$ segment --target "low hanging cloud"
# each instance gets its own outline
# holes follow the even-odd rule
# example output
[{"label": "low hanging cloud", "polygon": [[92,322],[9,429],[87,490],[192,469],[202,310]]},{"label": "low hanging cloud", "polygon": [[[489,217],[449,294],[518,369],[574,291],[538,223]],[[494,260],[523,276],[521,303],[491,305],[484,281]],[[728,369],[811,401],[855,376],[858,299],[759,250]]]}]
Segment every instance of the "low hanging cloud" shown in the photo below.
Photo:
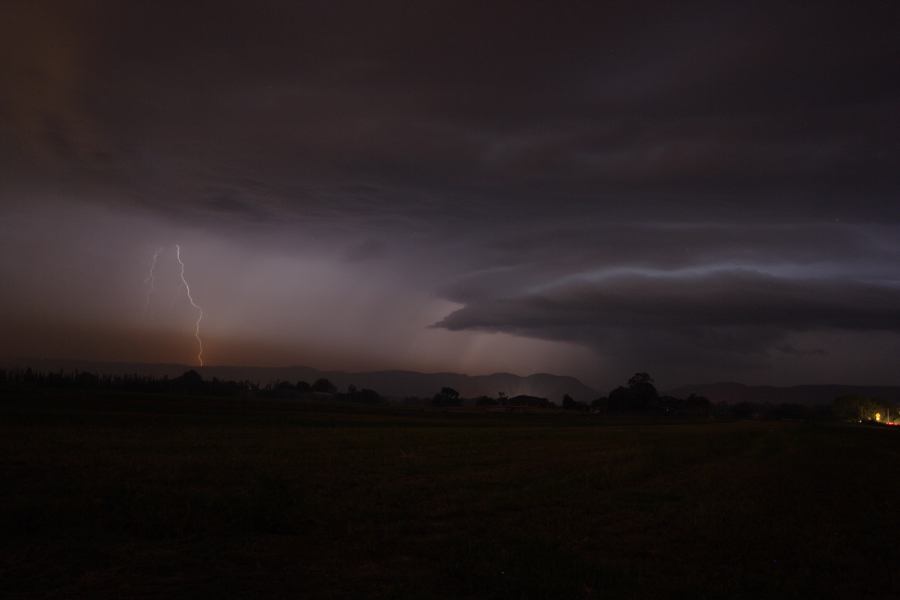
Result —
[{"label": "low hanging cloud", "polygon": [[661,276],[627,275],[560,285],[542,292],[472,302],[434,325],[455,331],[468,330],[503,332],[522,336],[577,343],[591,347],[613,363],[635,365],[643,361],[664,368],[701,363],[736,369],[762,364],[774,355],[827,356],[821,348],[798,348],[787,339],[792,335],[834,331],[865,332],[900,332],[900,287],[825,279],[788,279],[748,270],[724,270],[701,275],[677,275]]}]

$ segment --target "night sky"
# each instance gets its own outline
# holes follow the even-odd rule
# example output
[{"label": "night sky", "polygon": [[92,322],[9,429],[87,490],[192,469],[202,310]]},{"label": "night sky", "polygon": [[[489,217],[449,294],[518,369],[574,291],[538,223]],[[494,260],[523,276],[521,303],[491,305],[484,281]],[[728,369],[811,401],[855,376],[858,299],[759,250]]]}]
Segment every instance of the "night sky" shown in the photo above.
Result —
[{"label": "night sky", "polygon": [[[192,295],[204,312],[202,331],[206,364],[305,365],[326,369],[402,369],[567,374],[599,387],[620,383],[635,371],[649,371],[664,387],[697,382],[900,384],[900,10],[894,1],[876,2],[376,2],[3,1],[0,15],[0,356],[196,363],[195,312],[182,288],[174,244],[180,244]],[[154,292],[148,297],[150,264],[159,247]]]}]

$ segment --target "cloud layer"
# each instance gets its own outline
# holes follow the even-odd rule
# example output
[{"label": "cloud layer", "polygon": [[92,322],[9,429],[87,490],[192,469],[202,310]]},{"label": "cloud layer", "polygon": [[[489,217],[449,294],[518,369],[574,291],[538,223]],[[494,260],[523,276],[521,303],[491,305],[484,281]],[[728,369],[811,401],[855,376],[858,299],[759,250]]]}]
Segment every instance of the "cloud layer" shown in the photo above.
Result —
[{"label": "cloud layer", "polygon": [[[266,362],[316,362],[317,350],[337,368],[340,354],[381,366],[402,366],[435,351],[423,364],[447,368],[528,370],[544,363],[605,386],[638,366],[684,380],[742,377],[789,382],[834,372],[850,347],[875,366],[898,333],[891,308],[900,274],[900,54],[893,3],[695,2],[568,3],[553,8],[542,2],[287,2],[193,1],[164,6],[106,1],[14,0],[0,26],[0,208],[6,238],[0,240],[0,273],[16,285],[0,302],[9,319],[87,321],[140,298],[144,254],[161,244],[193,242],[199,287],[221,339],[247,340],[247,322],[256,323],[257,348],[267,345]],[[856,366],[841,375],[850,379],[900,382],[893,368]],[[528,358],[517,358],[516,340],[483,332],[503,332],[531,338]],[[222,355],[252,363],[255,354],[234,342]],[[140,325],[122,317],[111,338]],[[45,300],[67,297],[66,309]]]},{"label": "cloud layer", "polygon": [[436,325],[453,330],[476,329],[588,344],[618,362],[638,364],[642,361],[661,365],[664,370],[683,369],[697,363],[736,369],[770,358],[770,354],[827,354],[823,348],[798,349],[787,342],[791,334],[844,330],[854,332],[900,332],[900,286],[891,287],[842,281],[787,279],[749,271],[723,271],[701,275],[617,276],[593,282],[570,283],[539,293],[472,303],[448,316]]}]

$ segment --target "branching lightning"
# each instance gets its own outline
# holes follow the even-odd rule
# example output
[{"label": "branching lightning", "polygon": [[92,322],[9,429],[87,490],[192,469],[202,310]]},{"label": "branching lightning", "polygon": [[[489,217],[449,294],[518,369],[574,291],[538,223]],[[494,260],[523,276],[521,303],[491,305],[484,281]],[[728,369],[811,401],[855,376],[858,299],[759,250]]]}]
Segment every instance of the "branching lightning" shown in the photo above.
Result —
[{"label": "branching lightning", "polygon": [[180,267],[180,276],[190,304],[198,311],[198,316],[195,324],[194,335],[198,343],[199,349],[197,359],[200,367],[204,366],[203,357],[203,344],[200,332],[200,327],[204,314],[203,310],[194,300],[192,296],[189,284],[185,276],[185,266],[181,256],[181,250],[180,245],[176,244],[176,257]]},{"label": "branching lightning", "polygon": [[150,307],[152,297],[156,291],[155,272],[159,256],[164,251],[163,247],[158,247],[154,253],[147,278],[144,281],[144,285],[148,287],[143,314],[144,318],[146,318]]}]

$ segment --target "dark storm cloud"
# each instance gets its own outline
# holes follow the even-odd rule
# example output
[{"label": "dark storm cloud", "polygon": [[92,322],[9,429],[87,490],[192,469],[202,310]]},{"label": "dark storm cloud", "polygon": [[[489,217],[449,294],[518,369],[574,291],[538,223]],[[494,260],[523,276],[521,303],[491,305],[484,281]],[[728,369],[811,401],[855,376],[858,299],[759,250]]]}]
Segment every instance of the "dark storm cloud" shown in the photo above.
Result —
[{"label": "dark storm cloud", "polygon": [[[44,78],[79,82],[41,96],[60,96],[36,118],[46,144],[91,153],[92,137],[106,140],[115,168],[137,177],[136,187],[177,177],[214,183],[243,170],[276,186],[315,185],[337,190],[326,199],[330,206],[359,206],[358,198],[341,194],[342,185],[357,183],[429,195],[449,214],[486,201],[502,210],[523,201],[538,214],[571,205],[604,210],[624,197],[632,207],[613,209],[631,217],[643,210],[734,215],[726,197],[745,204],[752,195],[753,212],[806,214],[813,196],[821,214],[843,212],[847,192],[857,196],[852,217],[899,216],[883,197],[898,190],[896,103],[900,70],[889,5],[872,4],[854,11],[838,4],[809,8],[784,2],[749,8],[721,3],[572,5],[551,12],[541,3],[298,3],[269,2],[262,9],[239,3],[196,2],[165,8],[148,4],[88,3],[85,10],[46,8],[65,32],[74,40],[65,46],[69,66],[36,54],[27,66],[67,75]],[[75,134],[52,124],[73,121],[72,106],[77,106],[94,135]],[[35,90],[10,91],[19,106],[32,106]],[[302,197],[281,208],[303,210],[311,201]],[[91,38],[78,33],[88,24]]]},{"label": "dark storm cloud", "polygon": [[380,258],[384,256],[388,250],[386,245],[382,242],[376,240],[368,239],[349,249],[345,254],[344,259],[349,262],[361,262]]},{"label": "dark storm cloud", "polygon": [[210,211],[227,215],[231,215],[245,220],[254,221],[264,220],[267,216],[266,211],[259,206],[259,204],[247,199],[242,198],[234,192],[229,190],[211,190],[204,206]]},{"label": "dark storm cloud", "polygon": [[[440,325],[452,328],[485,327],[494,324],[538,331],[573,324],[573,331],[612,328],[622,326],[642,328],[672,328],[769,327],[803,330],[835,328],[896,330],[900,325],[900,288],[819,280],[789,280],[747,271],[732,271],[701,276],[613,277],[600,282],[574,284],[519,298],[498,299],[481,307],[474,304],[447,317]],[[508,323],[504,323],[504,314],[508,315]]]},{"label": "dark storm cloud", "polygon": [[594,282],[579,282],[532,294],[474,302],[444,318],[437,326],[454,330],[477,329],[588,344],[620,361],[649,360],[667,365],[681,365],[695,361],[735,366],[748,361],[758,361],[772,349],[785,354],[823,354],[822,349],[799,349],[784,340],[789,334],[836,330],[900,332],[900,287],[827,280],[784,279],[750,271],[725,271],[703,275],[617,276]]},{"label": "dark storm cloud", "polygon": [[[442,325],[574,341],[602,351],[675,362],[688,346],[710,361],[740,366],[751,356],[824,357],[814,340],[788,340],[785,335],[828,328],[892,332],[895,326],[865,317],[878,292],[900,279],[900,201],[900,45],[896,40],[897,7],[892,2],[565,2],[287,2],[198,1],[171,3],[24,0],[7,3],[0,24],[0,163],[2,202],[26,210],[33,198],[53,197],[159,220],[226,241],[235,256],[329,256],[351,279],[361,264],[397,274],[388,285],[465,305]],[[737,322],[751,300],[766,308],[760,320]],[[826,316],[813,291],[837,295]],[[641,322],[626,309],[630,301],[653,318]],[[621,306],[609,307],[611,289],[621,296]],[[741,301],[734,291],[759,288]]]}]

